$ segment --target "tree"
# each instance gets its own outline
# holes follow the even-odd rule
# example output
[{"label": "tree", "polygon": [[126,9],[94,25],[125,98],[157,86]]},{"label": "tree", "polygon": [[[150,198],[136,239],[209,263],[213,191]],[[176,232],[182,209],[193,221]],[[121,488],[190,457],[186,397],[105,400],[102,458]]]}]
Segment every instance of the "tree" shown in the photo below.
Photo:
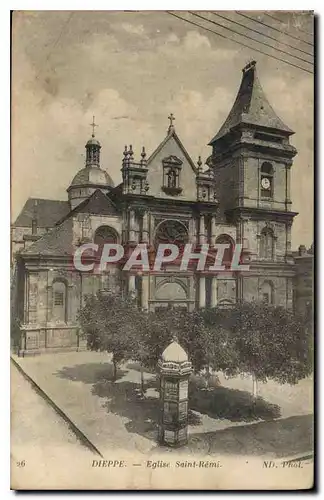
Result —
[{"label": "tree", "polygon": [[231,313],[230,328],[232,345],[237,354],[237,371],[251,373],[253,381],[253,396],[257,397],[257,382],[272,379],[280,383],[287,383],[294,384],[312,372],[313,356],[312,336],[306,320],[281,307],[275,307],[260,303],[243,303],[237,305]]},{"label": "tree", "polygon": [[237,352],[231,334],[230,325],[231,327],[231,319],[228,310],[216,309],[206,309],[202,311],[203,327],[200,337],[200,341],[204,351],[205,363],[209,368],[209,366],[215,371],[221,371],[230,376],[236,375],[238,371],[238,365],[239,361]]},{"label": "tree", "polygon": [[134,348],[137,344],[136,339],[142,328],[144,315],[137,309],[136,300],[131,297],[123,297],[117,294],[99,292],[95,295],[86,297],[84,306],[79,312],[78,318],[80,322],[82,331],[87,339],[87,345],[89,349],[97,351],[106,351],[113,354],[114,376],[114,380],[116,380],[117,374],[117,365],[124,359],[130,357]]}]

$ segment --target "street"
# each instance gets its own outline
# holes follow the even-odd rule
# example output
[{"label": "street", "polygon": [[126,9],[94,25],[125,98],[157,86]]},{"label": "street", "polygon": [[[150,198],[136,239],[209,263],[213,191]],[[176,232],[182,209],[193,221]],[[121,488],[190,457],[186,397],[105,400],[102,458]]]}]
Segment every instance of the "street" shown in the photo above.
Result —
[{"label": "street", "polygon": [[15,366],[11,365],[11,450],[13,462],[18,467],[24,467],[23,461],[27,461],[30,455],[34,459],[36,455],[43,455],[44,460],[47,459],[62,456],[62,451],[64,454],[87,453],[91,458],[91,452],[85,448],[70,429],[67,424],[41,396],[33,389],[31,385],[22,375]]}]

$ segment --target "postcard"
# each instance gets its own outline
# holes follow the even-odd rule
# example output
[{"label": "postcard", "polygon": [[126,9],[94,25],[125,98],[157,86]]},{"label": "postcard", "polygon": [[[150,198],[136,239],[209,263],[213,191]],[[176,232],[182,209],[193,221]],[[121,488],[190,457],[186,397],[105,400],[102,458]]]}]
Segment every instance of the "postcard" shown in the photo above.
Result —
[{"label": "postcard", "polygon": [[12,12],[11,314],[11,488],[15,490],[309,490],[314,484],[313,360],[314,176],[314,15],[313,11],[25,11]]}]

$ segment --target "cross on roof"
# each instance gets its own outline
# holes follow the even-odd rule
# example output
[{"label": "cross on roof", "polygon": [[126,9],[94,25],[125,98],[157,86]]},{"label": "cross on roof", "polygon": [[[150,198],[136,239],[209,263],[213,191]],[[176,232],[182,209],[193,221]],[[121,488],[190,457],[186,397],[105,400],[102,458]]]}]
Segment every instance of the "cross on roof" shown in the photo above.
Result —
[{"label": "cross on roof", "polygon": [[171,113],[168,117],[169,121],[170,119],[170,124],[169,128],[172,128],[173,126],[173,122],[175,119],[173,115],[173,113]]},{"label": "cross on roof", "polygon": [[92,137],[95,137],[95,127],[99,127],[97,126],[99,125],[95,124],[95,116],[93,116],[93,120],[91,124],[89,125],[92,126]]}]

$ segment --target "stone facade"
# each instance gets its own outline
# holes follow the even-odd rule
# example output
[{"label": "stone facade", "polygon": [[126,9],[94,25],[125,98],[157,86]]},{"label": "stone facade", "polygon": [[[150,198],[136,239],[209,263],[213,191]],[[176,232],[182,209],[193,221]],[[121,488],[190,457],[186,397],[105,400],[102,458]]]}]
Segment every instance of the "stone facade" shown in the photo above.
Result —
[{"label": "stone facade", "polygon": [[313,281],[314,277],[314,244],[308,251],[304,245],[300,245],[298,252],[294,252],[295,265],[294,290],[294,305],[295,311],[312,320],[313,316],[313,303],[314,285]]},{"label": "stone facade", "polygon": [[[126,147],[121,161],[122,183],[114,187],[109,175],[100,168],[100,144],[94,137],[86,144],[87,156],[85,168],[76,175],[68,189],[69,201],[59,202],[60,214],[55,221],[49,220],[38,224],[37,203],[28,202],[13,228],[13,238],[16,244],[13,277],[16,287],[15,313],[22,325],[21,354],[34,353],[46,350],[83,349],[85,344],[80,340],[77,316],[86,296],[103,289],[136,294],[139,306],[144,310],[155,310],[165,307],[179,307],[187,309],[230,306],[238,300],[261,301],[292,308],[295,265],[291,250],[291,228],[295,214],[291,210],[290,179],[292,159],[297,152],[288,139],[294,133],[280,121],[268,103],[257,78],[255,64],[251,63],[243,69],[242,83],[232,110],[218,133],[210,143],[212,152],[203,169],[200,157],[197,163],[193,162],[175,131],[172,114],[167,135],[148,159],[144,147],[136,159],[132,146]],[[183,244],[192,243],[197,249],[202,244],[228,243],[232,246],[239,242],[243,248],[243,259],[250,264],[250,270],[243,272],[226,270],[218,273],[200,272],[193,266],[182,272],[177,262],[163,267],[160,272],[139,273],[122,271],[122,265],[116,265],[103,274],[81,272],[74,269],[72,255],[82,243],[100,241],[122,243],[127,250],[139,243],[146,243],[150,249],[162,242]],[[32,242],[27,238],[32,232]]]}]

